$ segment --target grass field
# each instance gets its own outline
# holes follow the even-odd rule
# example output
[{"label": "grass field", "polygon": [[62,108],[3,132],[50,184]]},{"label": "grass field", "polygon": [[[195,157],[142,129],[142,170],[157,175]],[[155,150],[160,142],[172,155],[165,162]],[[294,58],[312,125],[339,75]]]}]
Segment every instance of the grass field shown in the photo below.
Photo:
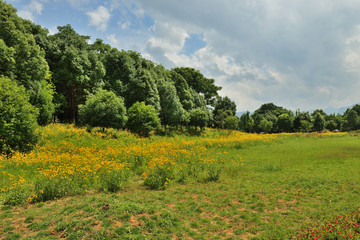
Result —
[{"label": "grass field", "polygon": [[171,137],[154,136],[150,139],[139,139],[128,133],[109,129],[105,133],[75,128],[70,125],[50,125],[41,130],[41,141],[34,151],[26,155],[16,154],[10,159],[0,158],[0,239],[200,239],[312,239],[317,236],[321,239],[359,239],[360,147],[360,136],[354,133],[324,134],[295,134],[265,135],[247,134],[236,132],[208,130],[200,136],[188,136],[184,133],[176,133]]}]

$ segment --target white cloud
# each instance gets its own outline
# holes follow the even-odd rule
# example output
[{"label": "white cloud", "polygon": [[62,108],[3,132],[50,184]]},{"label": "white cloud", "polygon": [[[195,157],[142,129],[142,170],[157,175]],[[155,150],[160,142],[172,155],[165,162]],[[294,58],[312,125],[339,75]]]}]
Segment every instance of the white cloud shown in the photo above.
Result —
[{"label": "white cloud", "polygon": [[[224,1],[208,0],[205,7],[202,0],[169,1],[153,0],[135,0],[140,12],[149,15],[155,20],[154,35],[149,38],[146,50],[148,56],[168,67],[179,66],[195,67],[205,74],[216,79],[216,83],[223,86],[222,94],[228,95],[236,101],[240,111],[250,109],[246,106],[270,102],[294,109],[299,108],[304,109],[346,106],[360,102],[360,97],[357,88],[360,84],[360,14],[360,2],[355,0],[335,1],[320,0],[316,1],[306,0],[266,0],[262,1],[246,0],[228,0]],[[182,50],[185,39],[191,34],[204,34],[206,46],[193,54],[185,56]]]},{"label": "white cloud", "polygon": [[98,27],[97,28],[97,30],[105,31],[107,28],[108,22],[110,19],[111,15],[108,9],[103,6],[99,6],[95,11],[88,12],[86,13],[90,18],[90,25]]},{"label": "white cloud", "polygon": [[35,20],[34,14],[38,15],[42,15],[41,14],[43,10],[43,2],[47,2],[43,0],[38,1],[36,0],[31,0],[31,2],[27,5],[23,7],[19,12],[18,10],[18,15],[23,18],[33,21]]}]

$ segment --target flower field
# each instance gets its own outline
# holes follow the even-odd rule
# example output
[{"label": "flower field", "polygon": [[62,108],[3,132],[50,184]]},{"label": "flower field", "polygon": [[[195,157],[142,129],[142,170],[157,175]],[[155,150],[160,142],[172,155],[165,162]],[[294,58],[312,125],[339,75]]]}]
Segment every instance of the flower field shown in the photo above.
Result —
[{"label": "flower field", "polygon": [[265,134],[247,134],[239,132],[208,129],[199,136],[185,131],[173,132],[171,137],[154,135],[150,138],[139,138],[125,131],[79,128],[72,125],[54,124],[39,129],[40,141],[33,151],[26,154],[14,152],[11,158],[0,157],[0,239],[122,239],[175,239],[360,239],[359,205],[360,135],[356,133]]},{"label": "flower field", "polygon": [[71,125],[52,124],[40,130],[41,140],[37,147],[31,153],[14,153],[12,157],[8,159],[3,155],[0,162],[1,202],[8,204],[18,204],[26,200],[30,202],[37,202],[85,192],[91,190],[95,190],[115,192],[121,190],[128,179],[134,175],[139,175],[144,179],[144,184],[153,189],[165,189],[171,182],[185,182],[189,178],[195,178],[201,181],[217,181],[224,165],[228,167],[241,167],[241,158],[225,163],[222,157],[227,153],[222,149],[226,146],[239,146],[250,142],[265,141],[271,141],[277,136],[273,135],[260,135],[237,132],[223,132],[221,136],[214,131],[208,130],[209,134],[201,137],[175,137],[171,138],[157,137],[150,139],[138,138],[125,131],[118,131],[111,129],[105,133],[97,131],[89,132],[84,128],[78,128]]}]

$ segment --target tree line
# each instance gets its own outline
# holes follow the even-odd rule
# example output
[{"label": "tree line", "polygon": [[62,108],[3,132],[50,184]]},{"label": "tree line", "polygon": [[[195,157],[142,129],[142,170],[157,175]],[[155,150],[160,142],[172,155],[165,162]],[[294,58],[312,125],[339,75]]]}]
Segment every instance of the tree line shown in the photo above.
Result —
[{"label": "tree line", "polygon": [[149,136],[150,131],[161,126],[166,130],[169,127],[188,127],[198,128],[211,127],[241,130],[251,132],[307,131],[328,129],[355,130],[359,129],[359,108],[350,109],[344,116],[328,116],[320,110],[315,114],[299,112],[295,113],[272,104],[264,104],[253,114],[247,113],[238,118],[236,114],[236,105],[228,96],[222,97],[217,93],[222,87],[215,85],[215,79],[205,77],[199,70],[187,67],[177,67],[170,69],[143,57],[136,51],[119,50],[98,39],[93,43],[89,43],[90,37],[78,34],[70,25],[59,26],[57,34],[51,35],[47,29],[30,21],[18,17],[16,9],[4,1],[0,0],[0,152],[28,149],[36,141],[36,137],[32,132],[39,125],[45,125],[51,122],[67,122],[94,127],[126,128],[142,136]]},{"label": "tree line", "polygon": [[276,105],[272,103],[264,104],[252,114],[248,113],[242,114],[238,121],[237,129],[248,132],[254,132],[258,133],[262,132],[269,133],[292,132],[310,132],[315,131],[319,132],[324,131],[354,131],[360,129],[360,107],[359,103],[348,109],[342,114],[326,114],[322,109],[317,109],[311,113],[298,110],[295,113],[282,107]]}]

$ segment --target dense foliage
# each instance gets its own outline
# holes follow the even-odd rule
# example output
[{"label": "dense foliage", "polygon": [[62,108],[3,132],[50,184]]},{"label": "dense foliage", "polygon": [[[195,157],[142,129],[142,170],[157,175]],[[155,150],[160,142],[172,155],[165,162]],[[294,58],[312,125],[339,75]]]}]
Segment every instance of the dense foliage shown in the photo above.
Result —
[{"label": "dense foliage", "polygon": [[79,116],[81,123],[88,125],[92,127],[123,128],[127,122],[126,109],[123,100],[115,95],[115,93],[104,90],[101,90],[94,95],[90,95],[87,99],[84,105],[79,105]]},{"label": "dense foliage", "polygon": [[130,131],[135,133],[143,137],[149,137],[151,131],[160,126],[160,120],[158,116],[157,115],[156,110],[153,106],[149,105],[145,105],[145,103],[143,102],[136,102],[129,108],[128,113],[128,121],[127,126]]},{"label": "dense foliage", "polygon": [[[10,4],[6,4],[1,0],[0,3],[0,74],[9,78],[21,85],[25,87],[30,97],[30,103],[39,109],[40,114],[37,120],[39,123],[44,125],[50,122],[54,110],[53,97],[52,99],[53,90],[49,80],[50,78],[49,66],[45,58],[45,52],[36,42],[34,35],[36,31],[36,26],[32,23],[17,16],[16,11]],[[43,34],[48,33],[45,30]]]},{"label": "dense foliage", "polygon": [[29,103],[29,97],[22,86],[18,86],[14,81],[2,76],[0,78],[0,154],[3,153],[8,154],[12,151],[22,151],[29,150],[36,141],[37,137],[35,130],[37,127],[36,119],[38,115],[38,110]]}]

